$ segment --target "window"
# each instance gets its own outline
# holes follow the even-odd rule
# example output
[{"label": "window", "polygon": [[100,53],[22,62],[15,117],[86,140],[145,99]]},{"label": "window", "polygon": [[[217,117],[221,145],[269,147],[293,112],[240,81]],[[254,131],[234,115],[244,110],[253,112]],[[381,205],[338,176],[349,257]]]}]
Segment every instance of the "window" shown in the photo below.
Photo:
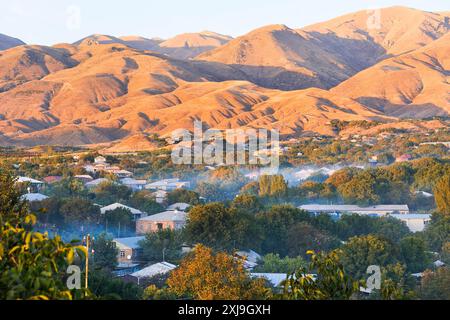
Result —
[{"label": "window", "polygon": [[161,223],[157,223],[157,227],[158,231],[162,231],[163,229],[163,224]]},{"label": "window", "polygon": [[121,250],[123,251],[120,251],[120,256],[121,258],[125,258],[125,251]]}]

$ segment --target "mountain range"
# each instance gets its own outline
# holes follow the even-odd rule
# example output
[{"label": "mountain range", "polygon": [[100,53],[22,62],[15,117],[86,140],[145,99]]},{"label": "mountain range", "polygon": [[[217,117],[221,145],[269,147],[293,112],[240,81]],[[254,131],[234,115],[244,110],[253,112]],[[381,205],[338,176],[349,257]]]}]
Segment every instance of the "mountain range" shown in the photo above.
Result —
[{"label": "mountain range", "polygon": [[335,135],[330,120],[375,120],[389,123],[405,118],[448,117],[450,109],[450,14],[428,12],[402,7],[391,7],[374,11],[361,11],[299,29],[278,25],[265,26],[235,39],[212,32],[186,33],[167,40],[146,38],[138,36],[117,37],[105,35],[92,35],[71,44],[65,43],[50,46],[26,45],[19,40],[0,34],[0,145],[32,146],[45,144],[66,145],[92,145],[112,142],[121,150],[132,148],[145,149],[153,146],[147,135],[155,133],[164,136],[179,128],[192,128],[193,121],[200,120],[209,128],[278,128],[284,138],[313,133]]}]

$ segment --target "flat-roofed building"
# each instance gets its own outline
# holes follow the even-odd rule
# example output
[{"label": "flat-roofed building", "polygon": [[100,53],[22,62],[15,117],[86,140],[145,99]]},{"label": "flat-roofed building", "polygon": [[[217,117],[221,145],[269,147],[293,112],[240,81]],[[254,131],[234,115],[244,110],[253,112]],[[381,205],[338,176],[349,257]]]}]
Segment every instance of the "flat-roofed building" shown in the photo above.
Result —
[{"label": "flat-roofed building", "polygon": [[363,215],[371,215],[384,216],[394,214],[409,214],[410,212],[408,205],[379,205],[375,206],[363,207],[355,205],[327,205],[312,204],[308,205],[303,205],[298,208],[309,212],[313,214],[320,214],[324,213],[336,215],[349,214],[353,213]]},{"label": "flat-roofed building", "polygon": [[139,243],[146,238],[143,236],[138,237],[117,238],[113,240],[119,252],[118,255],[118,263],[129,264],[135,261],[139,261],[140,255],[142,254],[142,250]]},{"label": "flat-roofed building", "polygon": [[419,232],[424,231],[427,226],[431,221],[431,215],[429,214],[392,214],[391,217],[398,219],[402,221],[407,225],[411,232]]},{"label": "flat-roofed building", "polygon": [[143,235],[149,233],[156,232],[167,229],[176,230],[182,229],[186,225],[187,217],[187,213],[182,211],[167,211],[158,214],[139,219],[136,224],[136,234]]}]

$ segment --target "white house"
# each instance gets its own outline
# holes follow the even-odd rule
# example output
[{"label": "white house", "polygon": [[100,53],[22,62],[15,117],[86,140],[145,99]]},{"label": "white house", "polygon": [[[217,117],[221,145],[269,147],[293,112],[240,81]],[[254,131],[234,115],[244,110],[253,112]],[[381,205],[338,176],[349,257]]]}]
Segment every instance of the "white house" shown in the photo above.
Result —
[{"label": "white house", "polygon": [[164,203],[166,201],[168,194],[168,192],[163,190],[160,190],[153,193],[152,194],[152,195],[155,199],[156,202],[160,204]]},{"label": "white house", "polygon": [[167,207],[167,210],[170,211],[186,211],[189,207],[190,209],[191,205],[186,203],[176,203]]},{"label": "white house", "polygon": [[102,156],[99,156],[95,158],[94,161],[95,164],[107,164],[107,162],[106,158]]},{"label": "white house", "polygon": [[426,227],[431,221],[431,215],[429,214],[392,214],[391,217],[393,217],[402,221],[406,223],[411,232],[419,232],[424,231]]},{"label": "white house", "polygon": [[29,193],[24,195],[20,198],[23,200],[31,202],[39,202],[49,198],[49,197],[39,193]]},{"label": "white house", "polygon": [[309,212],[313,214],[319,214],[324,213],[337,215],[346,214],[350,214],[354,213],[356,214],[365,215],[386,216],[392,214],[409,214],[409,207],[406,205],[380,205],[374,206],[364,207],[353,205],[324,205],[313,204],[309,205],[303,205],[298,208]]},{"label": "white house", "polygon": [[101,214],[105,214],[111,211],[113,211],[117,209],[122,209],[130,211],[133,214],[134,220],[137,220],[141,218],[146,216],[147,214],[137,209],[118,203],[115,203],[108,206],[102,207],[100,210]]},{"label": "white house", "polygon": [[163,275],[168,273],[177,268],[177,266],[169,263],[167,262],[162,262],[150,266],[143,269],[137,272],[131,274],[131,275],[139,280],[140,279],[151,278],[158,275]]},{"label": "white house", "polygon": [[261,278],[266,280],[270,282],[273,287],[276,288],[281,287],[282,283],[286,280],[288,275],[287,274],[279,273],[251,273],[251,277],[254,278]]},{"label": "white house", "polygon": [[181,181],[178,179],[165,179],[159,181],[148,184],[147,184],[145,188],[149,190],[158,190],[171,191],[184,188],[189,188],[191,182]]},{"label": "white house", "polygon": [[103,183],[109,182],[111,181],[105,178],[100,178],[95,180],[94,180],[87,183],[85,185],[86,188],[92,189],[97,187]]},{"label": "white house", "polygon": [[131,178],[125,178],[121,180],[121,184],[125,186],[126,186],[134,191],[139,191],[144,189],[147,183],[147,181],[145,180],[138,180]]}]

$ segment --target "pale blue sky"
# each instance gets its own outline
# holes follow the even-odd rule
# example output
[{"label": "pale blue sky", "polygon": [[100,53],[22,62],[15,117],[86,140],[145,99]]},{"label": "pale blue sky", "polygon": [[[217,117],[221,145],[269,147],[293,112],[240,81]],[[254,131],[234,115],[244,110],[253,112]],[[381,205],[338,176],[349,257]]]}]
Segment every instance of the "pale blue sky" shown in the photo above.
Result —
[{"label": "pale blue sky", "polygon": [[6,4],[4,0],[0,12],[0,33],[16,37],[30,44],[44,44],[49,45],[61,42],[73,42],[90,34],[97,33],[119,36],[128,35],[138,35],[150,38],[155,37],[168,38],[180,33],[209,30],[234,36],[239,36],[266,24],[283,24],[295,28],[322,21],[350,12],[396,5],[401,5],[429,11],[450,11],[450,0],[444,0],[246,0],[126,0],[10,0]]}]

